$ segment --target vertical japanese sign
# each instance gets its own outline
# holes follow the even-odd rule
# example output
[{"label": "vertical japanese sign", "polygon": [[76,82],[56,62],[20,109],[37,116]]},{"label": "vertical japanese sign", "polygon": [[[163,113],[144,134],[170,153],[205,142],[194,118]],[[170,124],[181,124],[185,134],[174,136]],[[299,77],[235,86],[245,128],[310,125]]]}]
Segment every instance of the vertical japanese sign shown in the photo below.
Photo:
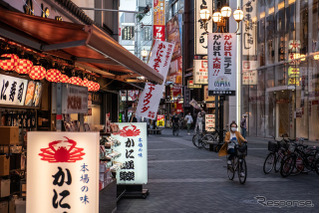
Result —
[{"label": "vertical japanese sign", "polygon": [[[26,96],[28,80],[22,79],[0,74],[0,104],[11,105],[19,105],[23,106],[25,101],[25,96]],[[34,95],[29,99],[32,100],[33,96]]]},{"label": "vertical japanese sign", "polygon": [[56,132],[28,132],[27,175],[27,213],[60,212],[91,212],[98,213],[99,209],[99,187],[98,183],[99,167],[99,133],[88,132],[84,133]]},{"label": "vertical japanese sign", "polygon": [[193,78],[194,84],[208,84],[208,61],[206,60],[193,60],[193,67],[194,65],[193,72]]},{"label": "vertical japanese sign", "polygon": [[209,64],[208,75],[208,83],[209,95],[235,95],[236,87],[236,33],[210,33],[208,37],[209,41],[208,42],[209,46],[208,53],[208,60]]},{"label": "vertical japanese sign", "polygon": [[208,32],[212,32],[212,22],[211,20],[206,22],[206,23],[201,22],[200,15],[200,10],[203,8],[207,8],[211,13],[212,9],[212,0],[195,0],[194,3],[195,7],[194,14],[195,19],[194,21],[195,25],[194,34],[195,32],[194,39],[195,39],[194,50],[195,55],[207,55],[208,51],[208,35],[206,31],[205,30],[205,25],[206,25]]},{"label": "vertical japanese sign", "polygon": [[[242,35],[243,42],[242,40],[243,50],[243,55],[251,56],[255,56],[257,53],[257,38],[256,40],[257,32],[257,16],[256,7],[257,1],[255,0],[244,0],[243,2],[244,8],[243,10],[244,14],[244,18],[242,22],[243,36]],[[252,3],[248,4],[246,4],[250,1]]]},{"label": "vertical japanese sign", "polygon": [[88,88],[69,84],[63,84],[62,87],[62,112],[66,114],[73,113],[85,113],[85,115],[88,111]]},{"label": "vertical japanese sign", "polygon": [[153,36],[154,40],[166,41],[165,40],[165,1],[163,0],[154,0],[153,3]]},{"label": "vertical japanese sign", "polygon": [[117,184],[146,184],[148,179],[147,150],[147,136],[146,123],[118,123],[120,131],[117,133],[113,133],[112,137],[116,139],[120,142],[119,146],[115,147],[115,151],[121,153],[121,156],[116,160],[123,163],[123,167],[117,171]]},{"label": "vertical japanese sign", "polygon": [[207,132],[211,132],[215,131],[215,115],[213,114],[206,114],[205,117],[205,129]]},{"label": "vertical japanese sign", "polygon": [[165,127],[165,115],[157,115],[157,126],[160,127]]},{"label": "vertical japanese sign", "polygon": [[[143,91],[140,95],[136,113],[137,116],[152,119],[156,119],[159,104],[162,97],[165,85],[165,79],[161,85],[157,85],[150,83],[146,83]],[[159,41],[155,41],[152,51],[150,59],[148,65],[163,76],[166,80],[168,72],[174,47],[174,44],[166,42]]]}]

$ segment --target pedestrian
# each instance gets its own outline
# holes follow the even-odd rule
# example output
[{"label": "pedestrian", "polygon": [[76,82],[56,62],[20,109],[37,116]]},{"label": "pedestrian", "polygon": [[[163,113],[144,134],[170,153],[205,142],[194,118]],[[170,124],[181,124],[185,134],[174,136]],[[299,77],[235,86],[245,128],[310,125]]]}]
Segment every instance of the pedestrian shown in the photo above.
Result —
[{"label": "pedestrian", "polygon": [[196,123],[195,128],[195,132],[196,134],[198,130],[201,134],[203,131],[204,115],[205,114],[203,110],[201,111],[199,111],[197,115]]},{"label": "pedestrian", "polygon": [[190,134],[190,129],[193,122],[193,119],[190,112],[185,116],[184,120],[186,121],[187,125],[187,132],[189,136]]},{"label": "pedestrian", "polygon": [[230,131],[227,132],[225,138],[225,142],[221,148],[219,152],[219,156],[224,156],[228,154],[229,154],[227,164],[230,165],[231,165],[231,161],[235,155],[235,145],[239,144],[241,146],[242,144],[247,142],[248,141],[244,138],[242,136],[237,130],[237,125],[234,120],[230,125]]},{"label": "pedestrian", "polygon": [[241,120],[240,125],[241,129],[241,133],[244,138],[246,138],[247,126],[247,114],[243,114],[243,118]]},{"label": "pedestrian", "polygon": [[172,125],[173,135],[177,135],[178,137],[179,131],[179,118],[177,114],[175,113],[174,113],[171,120],[172,121]]}]

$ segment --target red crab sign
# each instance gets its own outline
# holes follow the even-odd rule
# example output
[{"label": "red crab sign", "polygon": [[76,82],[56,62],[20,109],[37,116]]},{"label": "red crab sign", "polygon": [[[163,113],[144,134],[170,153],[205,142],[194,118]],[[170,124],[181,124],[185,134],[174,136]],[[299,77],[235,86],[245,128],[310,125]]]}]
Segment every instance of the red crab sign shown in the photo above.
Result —
[{"label": "red crab sign", "polygon": [[98,132],[42,132],[30,131],[27,135],[27,145],[28,149],[27,156],[27,198],[26,212],[38,213],[49,212],[68,212],[87,213],[85,212],[95,213],[99,213],[99,142],[100,136]]},{"label": "red crab sign", "polygon": [[76,147],[77,143],[73,140],[68,138],[69,137],[63,137],[67,140],[57,140],[49,143],[49,147],[40,149],[41,151],[42,152],[38,154],[42,157],[41,160],[46,161],[50,163],[64,162],[68,163],[72,163],[83,159],[82,156],[86,154],[82,152],[85,149]]},{"label": "red crab sign", "polygon": [[115,133],[112,134],[117,135],[119,135],[123,137],[128,137],[139,136],[141,132],[141,130],[136,127],[138,126],[130,124],[132,125],[130,126],[124,126],[119,132]]}]

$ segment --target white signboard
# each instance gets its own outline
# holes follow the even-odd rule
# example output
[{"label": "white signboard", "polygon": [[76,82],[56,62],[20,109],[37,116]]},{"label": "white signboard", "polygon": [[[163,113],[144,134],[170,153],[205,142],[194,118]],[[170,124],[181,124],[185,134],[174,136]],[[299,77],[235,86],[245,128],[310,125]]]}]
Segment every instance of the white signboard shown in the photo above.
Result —
[{"label": "white signboard", "polygon": [[[244,18],[242,22],[243,35],[242,37],[243,55],[250,56],[255,56],[257,53],[257,12],[256,7],[257,1],[248,0],[244,0],[243,3],[244,7],[243,10],[244,14]],[[249,5],[247,3],[250,1]]]},{"label": "white signboard", "polygon": [[205,30],[205,24],[209,33],[212,32],[212,20],[210,20],[205,23],[201,22],[200,16],[200,12],[201,8],[207,7],[207,8],[211,14],[212,10],[212,0],[195,0],[194,3],[195,7],[194,14],[195,19],[194,21],[195,25],[194,32],[195,33],[194,38],[195,38],[194,51],[195,55],[207,55],[208,51],[208,35],[206,31]]},{"label": "white signboard", "polygon": [[206,60],[193,60],[193,67],[194,65],[193,73],[193,78],[194,84],[208,84],[208,61]]},{"label": "white signboard", "polygon": [[[144,89],[139,98],[138,107],[137,105],[136,116],[143,117],[155,120],[157,117],[157,113],[160,100],[163,96],[163,92],[165,87],[165,79],[161,85],[157,85],[150,83],[146,83]],[[154,45],[152,51],[150,59],[148,65],[163,76],[166,80],[168,72],[173,52],[174,48],[174,44],[157,40]]]},{"label": "white signboard", "polygon": [[147,151],[147,130],[146,123],[117,123],[120,129],[119,133],[113,133],[112,137],[120,141],[120,145],[114,148],[116,152],[122,153],[120,157],[116,159],[119,162],[123,163],[123,167],[117,172],[117,184],[146,184],[148,179]]},{"label": "white signboard", "polygon": [[78,113],[82,113],[86,114],[88,111],[88,88],[69,84],[63,84],[62,87],[62,113],[65,114]]},{"label": "white signboard", "polygon": [[213,114],[206,114],[205,117],[205,129],[207,132],[211,132],[215,131],[215,115]]},{"label": "white signboard", "polygon": [[258,62],[256,61],[242,61],[242,84],[245,85],[257,85],[257,70],[256,70],[258,66]]},{"label": "white signboard", "polygon": [[[0,104],[11,105],[18,105],[23,106],[25,101],[25,98],[27,90],[28,80],[23,79],[9,76],[0,74]],[[32,100],[33,96],[33,94],[31,98]]]},{"label": "white signboard", "polygon": [[27,162],[27,196],[26,213],[62,212],[69,212],[86,213],[88,212],[99,213],[99,187],[98,183],[99,167],[99,133],[87,132],[83,133],[57,132],[28,132],[27,139],[28,143]]},{"label": "white signboard", "polygon": [[208,42],[209,46],[208,53],[209,70],[208,68],[208,81],[209,95],[235,95],[236,87],[236,34],[234,33],[210,33],[208,37],[209,41]]}]

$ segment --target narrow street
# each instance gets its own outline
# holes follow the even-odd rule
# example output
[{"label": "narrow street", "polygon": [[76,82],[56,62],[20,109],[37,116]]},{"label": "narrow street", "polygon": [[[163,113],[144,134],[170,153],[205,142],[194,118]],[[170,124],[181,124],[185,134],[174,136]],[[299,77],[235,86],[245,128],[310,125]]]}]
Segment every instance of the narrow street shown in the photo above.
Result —
[{"label": "narrow street", "polygon": [[[191,141],[192,136],[187,135],[186,131],[180,131],[180,136],[173,137],[170,129],[165,129],[161,135],[152,135],[148,136],[148,153],[149,183],[143,187],[149,189],[150,195],[145,199],[121,199],[118,203],[117,213],[136,213],[165,212],[172,213],[233,212],[318,212],[319,206],[319,200],[318,187],[319,189],[318,175],[314,173],[291,176],[287,178],[283,178],[277,173],[273,173],[265,175],[262,170],[264,160],[268,152],[267,147],[267,140],[248,138],[248,154],[247,159],[248,175],[247,182],[243,185],[239,184],[237,175],[233,181],[228,180],[226,169],[226,161],[225,157],[218,157],[217,153],[195,148]],[[256,196],[264,196],[266,202],[276,204],[276,201],[284,203],[289,206],[297,200],[302,201],[311,200],[313,207],[267,207],[257,202]]]}]

